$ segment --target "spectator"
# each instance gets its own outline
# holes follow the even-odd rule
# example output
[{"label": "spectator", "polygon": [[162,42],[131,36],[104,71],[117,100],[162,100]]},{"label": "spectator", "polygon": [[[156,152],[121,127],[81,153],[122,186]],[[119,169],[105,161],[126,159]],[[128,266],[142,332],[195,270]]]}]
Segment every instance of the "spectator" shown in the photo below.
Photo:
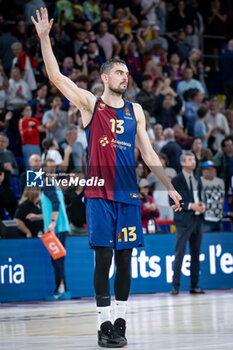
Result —
[{"label": "spectator", "polygon": [[198,119],[198,114],[197,112],[201,105],[201,102],[203,98],[203,94],[197,89],[190,89],[186,91],[185,91],[183,95],[184,98],[186,102],[185,103],[185,109],[184,116],[185,126],[188,130],[188,134],[192,136],[193,136],[194,132],[194,127],[195,123]]},{"label": "spectator", "polygon": [[153,148],[157,154],[158,153],[159,153],[161,149],[166,143],[165,139],[164,141],[163,129],[162,125],[158,123],[157,122],[154,126],[154,130],[155,140],[153,144]]},{"label": "spectator", "polygon": [[153,87],[153,81],[151,76],[147,74],[148,75],[144,75],[141,80],[142,86],[141,90],[136,96],[136,101],[141,105],[143,109],[148,111],[150,116],[150,117],[154,117],[155,111],[155,107],[156,97],[152,87]]},{"label": "spectator", "polygon": [[5,108],[6,98],[6,94],[9,87],[9,82],[4,70],[3,66],[0,63],[0,108]]},{"label": "spectator", "polygon": [[74,66],[74,62],[72,57],[65,57],[64,61],[63,62],[63,69],[61,71],[62,74],[68,77],[72,74]]},{"label": "spectator", "polygon": [[146,131],[150,140],[150,141],[153,146],[154,140],[155,142],[155,137],[154,132],[151,126],[150,121],[150,116],[148,112],[148,111],[145,110],[144,112],[145,116],[146,126]]},{"label": "spectator", "polygon": [[92,0],[88,0],[83,3],[83,6],[85,17],[94,24],[99,23],[100,21],[100,9],[99,5],[96,1]]},{"label": "spectator", "polygon": [[153,26],[157,24],[157,20],[156,9],[156,5],[157,5],[159,1],[155,0],[142,0],[141,3],[142,9],[141,15],[146,16],[147,20],[151,26]]},{"label": "spectator", "polygon": [[12,61],[14,57],[11,47],[11,46],[13,43],[18,41],[19,40],[10,33],[10,29],[8,24],[4,23],[4,24],[2,28],[3,34],[0,38],[0,51],[1,63],[8,78],[9,76],[12,65]]},{"label": "spectator", "polygon": [[160,36],[160,27],[157,25],[156,25],[152,27],[151,32],[151,39],[148,39],[146,42],[146,46],[145,48],[146,52],[147,52],[153,49],[154,45],[160,45],[167,53],[168,49],[168,43],[166,39]]},{"label": "spectator", "polygon": [[4,109],[0,109],[0,131],[2,131],[3,129],[3,131],[8,129],[10,120],[11,120],[13,115],[11,111],[10,111],[6,113],[4,113]]},{"label": "spectator", "polygon": [[159,217],[160,213],[157,207],[157,205],[153,198],[149,194],[148,196],[149,190],[149,183],[146,179],[142,178],[139,183],[140,192],[141,210],[141,214],[143,233],[156,233],[156,223],[155,219]]},{"label": "spectator", "polygon": [[18,127],[21,138],[22,151],[24,159],[24,165],[27,169],[28,165],[28,161],[31,155],[36,154],[40,155],[41,156],[40,144],[40,140],[39,133],[45,131],[44,127],[41,124],[37,119],[33,118],[32,117],[32,111],[30,105],[26,105],[23,109],[22,113],[22,117],[19,121],[18,123]]},{"label": "spectator", "polygon": [[64,153],[64,161],[59,151],[59,146],[56,140],[51,138],[45,138],[42,142],[42,146],[44,150],[44,152],[42,155],[42,162],[43,164],[45,160],[50,159],[54,161],[56,166],[63,170],[64,171],[66,171],[68,167],[70,155],[72,151],[71,147],[67,147]]},{"label": "spectator", "polygon": [[196,166],[195,175],[195,176],[198,181],[202,175],[202,170],[204,162],[209,161],[213,161],[213,155],[211,149],[207,148],[202,148],[201,151],[201,156],[198,165]]},{"label": "spectator", "polygon": [[76,141],[79,143],[81,143],[85,152],[86,152],[88,146],[86,136],[85,130],[83,125],[81,116],[78,117],[77,133],[77,137]]},{"label": "spectator", "polygon": [[228,43],[227,50],[222,54],[221,59],[221,64],[222,78],[224,86],[224,92],[226,96],[226,108],[229,108],[229,106],[232,100],[233,90],[233,39],[231,39]]},{"label": "spectator", "polygon": [[230,131],[230,134],[232,137],[233,133],[233,110],[231,109],[227,109],[225,115],[227,119]]},{"label": "spectator", "polygon": [[31,0],[27,2],[24,7],[24,14],[26,22],[26,23],[31,24],[31,16],[37,17],[36,16],[36,10],[38,10],[38,8],[45,8],[46,6],[44,1],[42,0]]},{"label": "spectator", "polygon": [[[160,213],[159,218],[159,219],[164,220],[173,220],[174,214],[173,210],[169,205],[169,199],[168,195],[164,186],[152,172],[148,175],[147,179],[149,183],[150,188],[152,188],[152,193],[154,201],[157,203],[157,207]],[[170,179],[171,179],[177,175],[175,169],[169,167],[168,159],[166,155],[162,153],[159,153],[158,155],[165,172]]]},{"label": "spectator", "polygon": [[79,54],[81,57],[85,52],[87,47],[87,43],[85,42],[86,34],[85,30],[83,28],[79,28],[81,29],[75,31],[74,35],[74,39],[68,42],[67,42],[65,51],[67,55],[75,59],[76,54]]},{"label": "spectator", "polygon": [[11,70],[11,77],[9,81],[9,87],[7,93],[7,108],[10,110],[19,110],[25,106],[31,99],[31,91],[26,81],[22,80],[21,75],[21,71],[19,67],[13,67]]},{"label": "spectator", "polygon": [[201,84],[198,80],[194,79],[193,78],[193,72],[191,68],[190,67],[186,67],[183,74],[184,78],[178,85],[177,90],[178,95],[182,98],[183,98],[183,96],[184,92],[192,88],[193,89],[197,89],[203,93],[203,98],[204,96],[204,90]]},{"label": "spectator", "polygon": [[37,88],[35,76],[32,68],[36,68],[38,64],[36,60],[27,53],[27,51],[23,51],[23,47],[22,43],[18,42],[14,42],[11,47],[13,53],[15,57],[12,62],[12,66],[16,66],[16,65],[20,68],[23,73],[23,79],[28,85],[31,91],[33,91]]},{"label": "spectator", "polygon": [[[78,184],[76,187],[72,187],[66,190],[65,193],[65,202],[70,223],[71,233],[71,235],[78,235],[80,236],[87,235],[87,232],[83,225],[86,224],[86,210],[84,200],[84,187]],[[75,178],[79,181],[85,178],[85,177],[83,173],[76,172],[72,172],[75,174]]]},{"label": "spectator", "polygon": [[50,110],[46,111],[43,117],[42,122],[46,129],[47,130],[46,137],[54,138],[57,142],[59,142],[63,140],[65,136],[65,128],[68,122],[68,114],[66,111],[62,111],[61,108],[62,104],[61,99],[60,97],[55,95],[50,98],[50,102],[51,108]]},{"label": "spectator", "polygon": [[140,181],[143,177],[144,175],[144,169],[143,164],[139,161],[137,161],[136,164],[136,171],[137,181],[138,185]]},{"label": "spectator", "polygon": [[203,176],[201,177],[202,189],[204,198],[204,202],[206,206],[206,210],[204,214],[203,231],[206,232],[213,232],[222,230],[221,221],[223,214],[223,210],[225,191],[225,186],[224,181],[216,176],[216,169],[214,161],[204,161],[202,172]]},{"label": "spectator", "polygon": [[0,217],[3,221],[4,217],[4,208],[7,210],[13,220],[14,213],[17,207],[17,201],[11,186],[12,179],[12,175],[18,175],[18,166],[15,158],[13,153],[9,150],[7,148],[9,144],[9,141],[7,137],[4,133],[0,132],[0,156],[1,172],[0,195]]},{"label": "spectator", "polygon": [[168,128],[164,130],[164,136],[166,143],[162,148],[160,152],[165,154],[167,156],[169,163],[170,167],[174,168],[175,169],[177,173],[181,170],[180,159],[180,155],[182,154],[182,150],[181,148],[176,142],[174,138],[174,133],[173,129],[169,128]]},{"label": "spectator", "polygon": [[191,147],[193,142],[193,137],[185,134],[184,131],[184,129],[178,124],[176,124],[173,128],[174,133],[175,137],[175,140],[180,147],[185,150],[190,150]]},{"label": "spectator", "polygon": [[121,52],[120,50],[119,55],[120,57],[124,56],[124,55],[126,51],[125,47],[126,43],[129,38],[129,35],[125,33],[124,28],[124,23],[120,21],[118,21],[115,27],[115,34],[116,38],[120,44],[121,46]]},{"label": "spectator", "polygon": [[162,94],[158,95],[156,102],[155,109],[155,115],[157,123],[161,124],[163,128],[163,129],[168,128],[172,128],[177,122],[176,113],[180,110],[182,106],[182,101],[177,95],[176,100],[176,104],[173,104],[173,96],[169,93],[165,95]]},{"label": "spectator", "polygon": [[194,27],[190,24],[188,24],[185,29],[186,29],[186,42],[191,48],[192,49],[199,49],[200,46],[198,34],[195,33],[195,31]]},{"label": "spectator", "polygon": [[97,97],[103,96],[102,95],[104,91],[104,87],[102,83],[97,83],[99,82],[95,83],[94,83],[91,88],[91,92]]},{"label": "spectator", "polygon": [[[29,167],[27,170],[33,170],[35,171],[40,170],[42,166],[41,162],[41,158],[38,154],[35,154],[31,155],[28,161]],[[27,171],[22,173],[21,172],[20,179],[20,191],[22,194],[26,185],[27,173]]]},{"label": "spectator", "polygon": [[45,111],[49,109],[49,104],[47,96],[48,92],[48,87],[46,83],[43,83],[37,87],[39,88],[37,89],[35,98],[33,98],[30,102],[31,107],[32,111],[32,117],[37,119],[38,121],[42,123],[43,116],[45,112]]},{"label": "spectator", "polygon": [[68,169],[65,171],[69,172],[73,169],[75,169],[85,173],[86,175],[86,158],[84,149],[81,143],[77,141],[77,137],[78,133],[77,126],[73,124],[71,124],[67,126],[65,139],[61,141],[59,145],[60,147],[60,151],[62,155],[65,155],[66,150],[69,146],[72,150],[71,154],[69,158]]},{"label": "spectator", "polygon": [[67,20],[72,20],[74,19],[73,14],[73,9],[72,2],[69,0],[57,0],[56,3],[57,13],[57,17],[58,23],[59,23],[63,26],[65,26],[67,22]]},{"label": "spectator", "polygon": [[231,179],[233,175],[233,142],[231,137],[227,137],[222,140],[221,145],[221,151],[217,152],[214,157],[214,162],[217,168],[217,172],[219,177],[223,179],[225,181],[225,185],[226,191],[227,192],[229,187],[231,183]]},{"label": "spectator", "polygon": [[[44,228],[45,232],[50,231],[55,233],[62,244],[65,248],[66,235],[70,232],[70,228],[68,219],[65,207],[64,199],[62,191],[55,186],[51,182],[51,177],[49,174],[54,174],[56,170],[55,161],[47,159],[44,163],[44,167],[43,168],[45,172],[44,181],[48,178],[49,186],[44,185],[42,188],[41,197],[41,206],[43,217]],[[52,259],[52,263],[54,268],[55,276],[56,287],[54,291],[53,295],[46,297],[47,301],[65,300],[71,298],[70,294],[67,289],[65,274],[65,256],[55,260]]]},{"label": "spectator", "polygon": [[33,188],[25,187],[14,216],[14,220],[16,220],[18,225],[19,234],[23,237],[31,238],[40,236],[43,232],[43,218],[40,206],[39,204],[40,200],[40,188]]},{"label": "spectator", "polygon": [[176,53],[172,53],[169,59],[169,63],[168,66],[164,67],[165,71],[165,73],[171,80],[171,87],[176,91],[179,82],[181,82],[182,78],[180,64],[180,58],[178,54]]},{"label": "spectator", "polygon": [[120,52],[121,48],[121,47],[118,41],[114,35],[109,33],[108,30],[108,26],[106,22],[102,21],[99,25],[99,34],[97,34],[97,41],[99,45],[103,48],[105,55],[105,56],[107,60],[115,56],[118,56]]},{"label": "spectator", "polygon": [[180,29],[184,28],[189,24],[191,24],[194,28],[196,23],[197,28],[199,28],[199,20],[195,9],[184,1],[185,0],[179,0],[177,6],[171,13],[169,17],[167,22],[168,32],[172,32],[172,33],[176,32]]},{"label": "spectator", "polygon": [[124,25],[124,32],[125,34],[129,34],[132,32],[132,28],[136,26],[138,24],[138,20],[137,19],[131,11],[129,7],[124,7],[126,8],[117,8],[115,12],[115,17],[111,22],[113,29],[115,27],[117,23],[122,22]]},{"label": "spectator", "polygon": [[[96,41],[89,41],[87,48],[87,67],[89,74],[93,68],[99,68],[104,63],[105,59],[105,55],[103,49],[100,47],[98,45]],[[84,59],[84,56],[83,57]],[[82,61],[83,63],[83,60]]]},{"label": "spectator", "polygon": [[186,34],[184,29],[179,29],[179,30],[176,37],[176,51],[178,52],[181,62],[182,62],[187,59],[188,59],[191,48],[191,47],[187,42]]},{"label": "spectator", "polygon": [[210,101],[210,106],[209,111],[207,115],[206,121],[208,125],[211,125],[213,129],[212,132],[212,144],[211,146],[216,153],[219,150],[221,143],[225,137],[229,135],[230,131],[227,121],[226,117],[221,113],[219,111],[220,108],[219,103],[217,97],[213,97]]},{"label": "spectator", "polygon": [[213,0],[211,1],[211,5],[210,7],[211,13],[208,18],[208,29],[207,27],[208,33],[219,36],[221,35],[224,36],[227,34],[227,28],[226,24],[228,17],[227,13],[226,12],[222,7],[221,1],[219,0]]},{"label": "spectator", "polygon": [[194,138],[193,141],[192,145],[191,150],[195,156],[195,157],[196,166],[195,171],[201,159],[202,143],[202,142],[200,138]]},{"label": "spectator", "polygon": [[125,52],[125,59],[129,70],[129,74],[131,75],[138,85],[140,85],[141,81],[142,73],[142,65],[139,48],[138,50],[136,41],[133,41],[133,36],[129,34],[129,38],[126,43],[124,48]]},{"label": "spectator", "polygon": [[213,129],[214,128],[210,125],[211,126],[207,126],[205,122],[207,117],[208,110],[203,106],[199,108],[197,112],[198,116],[198,121],[197,119],[194,125],[194,136],[195,138],[199,138],[202,140],[203,148],[207,148],[208,146],[208,140],[212,133]]}]

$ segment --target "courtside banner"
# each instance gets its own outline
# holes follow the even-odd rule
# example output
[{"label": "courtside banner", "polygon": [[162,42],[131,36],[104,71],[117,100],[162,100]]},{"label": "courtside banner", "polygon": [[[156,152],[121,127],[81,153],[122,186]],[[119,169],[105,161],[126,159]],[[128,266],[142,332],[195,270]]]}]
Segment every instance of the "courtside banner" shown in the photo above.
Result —
[{"label": "courtside banner", "polygon": [[[44,297],[53,293],[55,286],[54,275],[50,255],[39,238],[37,239],[18,239],[0,240],[0,302],[35,300],[43,300]],[[130,293],[145,293],[170,292],[172,284],[172,268],[174,261],[175,235],[171,234],[158,234],[154,235],[144,235],[145,247],[134,249],[132,258],[131,269],[132,282]],[[200,287],[206,290],[210,289],[233,288],[233,232],[220,233],[204,233],[200,255],[201,272],[200,277]],[[73,298],[78,297],[94,296],[93,280],[94,264],[94,253],[89,248],[87,237],[68,237],[66,244],[66,272],[68,288]],[[190,282],[190,257],[188,247],[182,265],[181,291],[189,290]],[[113,263],[110,271],[111,283],[111,292],[113,295],[113,283],[115,271]]]}]

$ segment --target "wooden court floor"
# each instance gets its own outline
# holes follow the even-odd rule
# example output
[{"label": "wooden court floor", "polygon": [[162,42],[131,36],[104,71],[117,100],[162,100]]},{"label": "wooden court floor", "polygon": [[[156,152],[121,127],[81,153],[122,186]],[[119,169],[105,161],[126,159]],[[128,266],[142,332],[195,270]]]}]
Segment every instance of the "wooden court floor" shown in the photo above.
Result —
[{"label": "wooden court floor", "polygon": [[[127,331],[128,345],[123,349],[158,350],[233,350],[233,290],[207,291],[205,295],[191,295],[187,292],[181,293],[177,296],[172,296],[167,293],[142,295],[131,295],[128,303],[127,322]],[[53,302],[35,302],[0,304],[0,350],[58,350],[78,349],[89,350],[100,349],[97,345],[95,302],[93,298],[85,298],[68,301]]]}]

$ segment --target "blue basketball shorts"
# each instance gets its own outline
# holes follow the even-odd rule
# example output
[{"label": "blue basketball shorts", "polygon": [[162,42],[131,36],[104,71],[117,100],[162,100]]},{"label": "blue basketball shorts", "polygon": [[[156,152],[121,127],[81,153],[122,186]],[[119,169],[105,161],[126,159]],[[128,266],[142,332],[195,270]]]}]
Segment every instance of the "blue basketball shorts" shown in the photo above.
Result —
[{"label": "blue basketball shorts", "polygon": [[142,228],[141,223],[141,206],[122,203],[100,198],[86,198],[86,214],[88,235],[90,247],[92,248],[100,246],[107,247],[111,247],[117,250],[130,249],[144,245]]}]

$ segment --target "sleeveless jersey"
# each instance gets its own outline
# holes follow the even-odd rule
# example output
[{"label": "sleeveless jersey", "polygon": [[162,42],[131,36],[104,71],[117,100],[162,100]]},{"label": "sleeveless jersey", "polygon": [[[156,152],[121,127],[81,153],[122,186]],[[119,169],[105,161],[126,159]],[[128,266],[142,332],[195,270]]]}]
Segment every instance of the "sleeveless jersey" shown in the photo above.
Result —
[{"label": "sleeveless jersey", "polygon": [[135,118],[132,104],[125,100],[123,108],[114,108],[105,104],[99,97],[96,102],[92,118],[85,130],[88,144],[88,172],[86,184],[85,194],[87,198],[104,198],[109,200],[131,204],[140,205],[139,195],[135,167],[135,137],[137,124]]}]

